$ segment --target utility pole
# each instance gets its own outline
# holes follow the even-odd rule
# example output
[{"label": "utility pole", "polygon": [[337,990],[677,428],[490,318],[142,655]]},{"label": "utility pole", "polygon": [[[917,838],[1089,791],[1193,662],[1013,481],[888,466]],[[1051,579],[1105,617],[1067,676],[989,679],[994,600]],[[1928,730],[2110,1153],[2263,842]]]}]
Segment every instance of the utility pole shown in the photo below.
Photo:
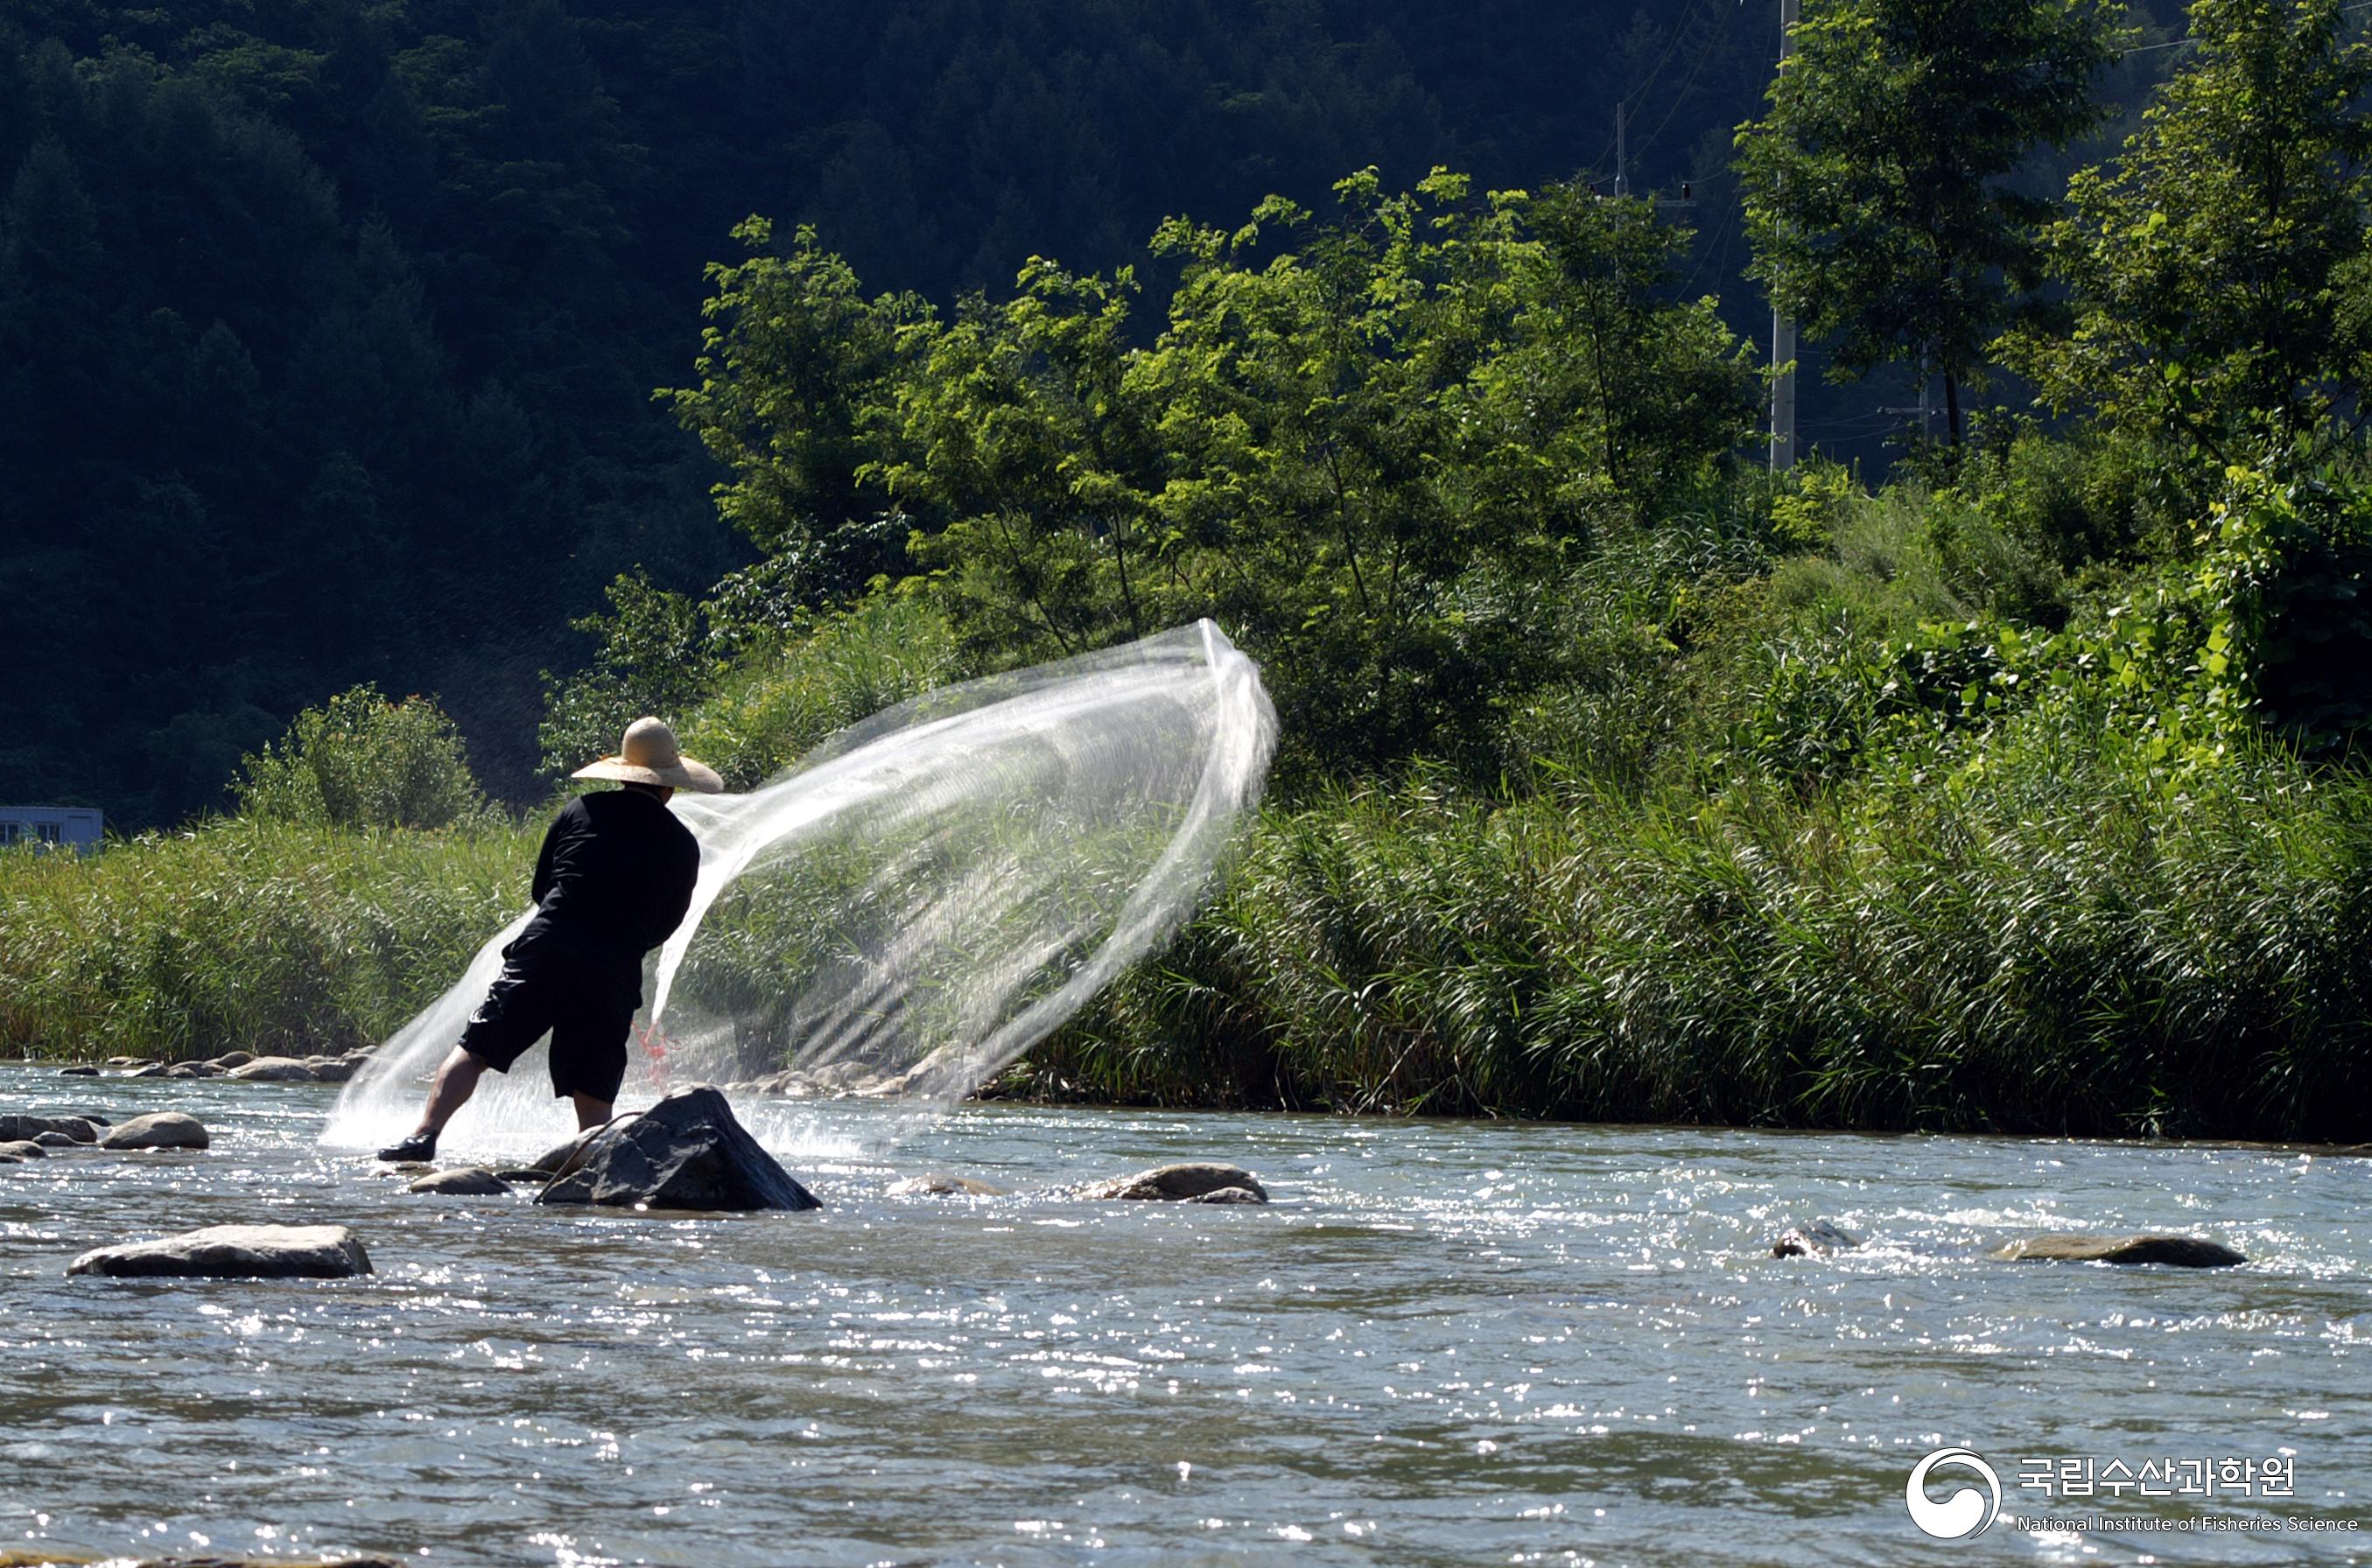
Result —
[{"label": "utility pole", "polygon": [[[1772,364],[1775,370],[1772,389],[1769,466],[1772,472],[1785,472],[1792,467],[1796,458],[1796,332],[1794,319],[1774,304],[1772,340]],[[1782,29],[1779,57],[1782,68],[1789,53],[1790,33],[1798,17],[1798,0],[1779,0]]]},{"label": "utility pole", "polygon": [[1614,178],[1613,188],[1615,198],[1620,199],[1628,194],[1627,168],[1627,104],[1618,101],[1616,108],[1616,147],[1617,166]]}]

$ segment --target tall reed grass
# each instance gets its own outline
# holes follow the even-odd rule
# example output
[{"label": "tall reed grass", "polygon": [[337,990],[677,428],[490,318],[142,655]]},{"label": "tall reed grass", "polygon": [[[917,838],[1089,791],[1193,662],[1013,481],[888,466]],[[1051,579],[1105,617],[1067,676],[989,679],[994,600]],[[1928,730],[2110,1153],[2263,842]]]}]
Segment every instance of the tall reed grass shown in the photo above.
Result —
[{"label": "tall reed grass", "polygon": [[238,1048],[260,1053],[341,1050],[378,1040],[453,981],[479,945],[525,903],[538,835],[499,823],[436,831],[356,830],[231,818],[116,843],[87,858],[20,850],[0,852],[0,1053],[82,1060],[119,1054],[181,1060]]},{"label": "tall reed grass", "polygon": [[1773,787],[1742,787],[1711,799],[1672,788],[1634,796],[1587,788],[1506,803],[1463,796],[1423,775],[1267,815],[1222,901],[1169,959],[1137,973],[1006,1080],[1007,1091],[1112,1099],[1796,1126],[2365,1140],[2372,1126],[2372,788],[2357,778],[2320,778],[2276,754],[2243,760],[2172,787],[2112,738],[2098,737],[2045,765],[1940,784],[1886,781],[1805,798]]}]

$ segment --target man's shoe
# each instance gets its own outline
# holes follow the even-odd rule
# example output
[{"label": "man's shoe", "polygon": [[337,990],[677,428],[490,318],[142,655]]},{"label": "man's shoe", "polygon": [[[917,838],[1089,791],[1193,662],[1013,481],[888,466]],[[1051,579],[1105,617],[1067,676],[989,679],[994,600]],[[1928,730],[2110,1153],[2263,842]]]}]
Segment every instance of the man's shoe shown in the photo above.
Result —
[{"label": "man's shoe", "polygon": [[415,1133],[378,1152],[378,1158],[384,1161],[398,1162],[420,1162],[434,1158],[437,1137],[433,1133]]}]

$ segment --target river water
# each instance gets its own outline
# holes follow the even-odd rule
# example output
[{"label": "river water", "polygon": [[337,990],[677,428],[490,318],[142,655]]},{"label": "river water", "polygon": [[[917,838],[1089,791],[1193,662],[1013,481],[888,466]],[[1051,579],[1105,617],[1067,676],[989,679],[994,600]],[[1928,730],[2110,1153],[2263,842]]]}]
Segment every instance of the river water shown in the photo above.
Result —
[{"label": "river water", "polygon": [[[361,1156],[318,1146],[331,1088],[56,1077],[42,1068],[0,1066],[0,1109],[192,1110],[215,1134],[203,1154],[69,1155],[0,1170],[0,1562],[210,1553],[303,1558],[367,1551],[449,1564],[1229,1564],[2185,1562],[2358,1562],[2372,1545],[2372,1162],[2319,1153],[2222,1147],[975,1107],[929,1121],[860,1103],[744,1109],[824,1211],[738,1219],[657,1218],[411,1195]],[[355,1282],[120,1282],[64,1276],[87,1247],[228,1222],[346,1223],[363,1236],[378,1272]],[[1996,1262],[1982,1249],[2041,1229],[2212,1234],[2252,1259],[2227,1272]],[[1247,1165],[1272,1187],[1270,1208],[1066,1202],[1043,1189],[1186,1157]],[[1958,1445],[1994,1465],[2006,1515],[1974,1540],[1932,1541],[1908,1517],[1904,1481],[1922,1454]],[[1863,1232],[1870,1246],[1833,1259],[1770,1258],[1774,1233],[1815,1216]],[[1013,1190],[999,1199],[890,1197],[893,1179],[942,1169]],[[2180,1534],[2025,1529],[2016,1519],[2055,1511],[2191,1526]],[[2094,1475],[2090,1499],[2025,1486],[2048,1466]],[[2107,1484],[2168,1460],[2164,1498]],[[1948,1499],[1971,1475],[1938,1469],[1928,1494]]]}]

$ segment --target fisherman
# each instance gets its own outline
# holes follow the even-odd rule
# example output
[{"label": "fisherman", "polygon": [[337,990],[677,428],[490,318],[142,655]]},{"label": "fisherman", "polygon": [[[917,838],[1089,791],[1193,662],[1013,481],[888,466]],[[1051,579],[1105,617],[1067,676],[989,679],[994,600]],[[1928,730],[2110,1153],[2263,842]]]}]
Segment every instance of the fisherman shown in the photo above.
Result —
[{"label": "fisherman", "polygon": [[549,1069],[555,1097],[573,1099],[580,1131],[610,1121],[627,1064],[626,1041],[638,1006],[644,957],[673,934],[689,909],[701,858],[696,840],[665,806],[678,787],[713,794],[724,786],[715,771],[683,755],[669,726],[646,715],[626,728],[619,752],[576,771],[575,778],[619,781],[620,790],[583,796],[566,804],[544,837],[531,888],[537,912],[504,951],[504,968],[435,1075],[417,1130],[378,1154],[386,1161],[423,1160],[433,1156],[438,1136],[489,1069],[505,1072],[549,1030]]}]

